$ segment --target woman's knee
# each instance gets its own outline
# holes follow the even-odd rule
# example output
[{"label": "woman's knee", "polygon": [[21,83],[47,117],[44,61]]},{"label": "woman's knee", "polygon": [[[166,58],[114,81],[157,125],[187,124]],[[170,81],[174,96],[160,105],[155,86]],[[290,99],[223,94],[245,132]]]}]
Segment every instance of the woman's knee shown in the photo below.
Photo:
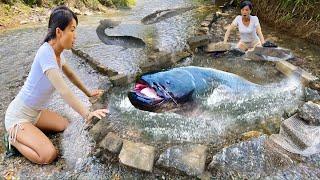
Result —
[{"label": "woman's knee", "polygon": [[49,164],[51,163],[57,158],[58,154],[58,153],[54,146],[49,148],[44,149],[44,151],[41,151],[43,152],[39,154],[40,158],[39,156],[39,162],[37,163],[42,164]]},{"label": "woman's knee", "polygon": [[56,127],[58,132],[61,132],[65,130],[69,125],[68,119],[67,121],[64,117],[56,126],[58,127]]}]

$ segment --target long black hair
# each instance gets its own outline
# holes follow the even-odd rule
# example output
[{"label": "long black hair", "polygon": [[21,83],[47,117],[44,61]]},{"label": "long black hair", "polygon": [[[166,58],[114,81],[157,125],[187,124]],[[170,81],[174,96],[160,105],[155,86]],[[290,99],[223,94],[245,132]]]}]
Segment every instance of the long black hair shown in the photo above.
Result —
[{"label": "long black hair", "polygon": [[246,1],[242,1],[240,4],[240,9],[245,8],[243,7],[248,6],[251,11],[253,7],[253,5],[250,1],[244,0]]},{"label": "long black hair", "polygon": [[72,20],[73,19],[75,19],[77,26],[78,24],[78,19],[74,12],[72,11],[67,7],[63,5],[62,6],[58,6],[52,10],[52,12],[49,19],[48,28],[48,33],[42,43],[47,42],[55,38],[56,36],[56,28],[58,28],[62,30],[63,31],[69,24]]}]

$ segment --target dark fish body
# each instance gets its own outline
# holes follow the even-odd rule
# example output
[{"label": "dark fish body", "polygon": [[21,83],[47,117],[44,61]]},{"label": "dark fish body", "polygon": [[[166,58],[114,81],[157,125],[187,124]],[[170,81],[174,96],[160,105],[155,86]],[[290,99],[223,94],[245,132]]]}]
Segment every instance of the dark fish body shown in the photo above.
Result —
[{"label": "dark fish body", "polygon": [[105,33],[105,29],[110,28],[112,28],[120,24],[120,22],[108,20],[106,19],[107,20],[102,20],[100,21],[100,25],[97,27],[96,32],[100,40],[104,43],[108,45],[112,45],[121,46],[125,48],[144,48],[146,45],[144,41],[139,38],[131,36],[109,36]]},{"label": "dark fish body", "polygon": [[193,7],[179,8],[173,9],[159,10],[149,15],[144,17],[141,21],[143,24],[147,25],[156,23],[172,17],[183,13],[191,10],[198,7],[194,6],[191,6]]},{"label": "dark fish body", "polygon": [[191,100],[198,95],[202,94],[221,86],[225,86],[235,91],[249,91],[261,87],[261,86],[248,81],[241,77],[234,74],[214,69],[191,66],[183,67],[176,68],[166,71],[142,75],[141,78],[137,80],[134,90],[131,90],[128,94],[129,99],[134,106],[139,109],[149,111],[159,111],[166,110]]}]

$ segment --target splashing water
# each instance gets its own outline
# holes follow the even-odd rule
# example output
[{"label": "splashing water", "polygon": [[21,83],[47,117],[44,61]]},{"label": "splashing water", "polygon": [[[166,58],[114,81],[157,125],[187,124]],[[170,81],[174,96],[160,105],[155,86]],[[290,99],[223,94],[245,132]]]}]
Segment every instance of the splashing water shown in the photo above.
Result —
[{"label": "splashing water", "polygon": [[[133,107],[125,94],[113,94],[110,100],[111,107],[118,117],[111,117],[111,121],[119,126],[124,126],[132,128],[140,133],[141,138],[153,143],[158,141],[165,142],[179,141],[204,142],[209,142],[218,143],[223,142],[226,135],[232,133],[241,133],[248,129],[253,129],[263,121],[270,118],[283,115],[286,112],[290,112],[295,110],[301,102],[300,100],[303,94],[301,84],[293,78],[288,78],[281,82],[265,85],[252,91],[236,92],[227,87],[221,86],[204,95],[198,96],[194,101],[189,104],[184,104],[181,108],[177,109],[173,112],[155,113],[138,110]],[[120,133],[128,137],[125,131]]]}]

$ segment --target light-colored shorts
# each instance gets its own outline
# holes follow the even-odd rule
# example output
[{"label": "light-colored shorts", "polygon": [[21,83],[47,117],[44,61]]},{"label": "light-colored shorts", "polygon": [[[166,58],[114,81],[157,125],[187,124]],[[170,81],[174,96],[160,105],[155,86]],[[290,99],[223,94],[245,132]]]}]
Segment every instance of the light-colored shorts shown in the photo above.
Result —
[{"label": "light-colored shorts", "polygon": [[19,98],[15,98],[10,104],[6,112],[5,117],[5,127],[6,131],[9,131],[9,129],[15,126],[25,122],[31,122],[32,124],[36,124],[40,116],[40,114],[41,110],[35,110],[31,108],[24,104],[24,102],[20,99]]},{"label": "light-colored shorts", "polygon": [[256,40],[252,42],[244,42],[240,41],[239,44],[243,45],[246,49],[250,49],[256,47],[257,45],[261,45],[261,44],[260,40]]}]

